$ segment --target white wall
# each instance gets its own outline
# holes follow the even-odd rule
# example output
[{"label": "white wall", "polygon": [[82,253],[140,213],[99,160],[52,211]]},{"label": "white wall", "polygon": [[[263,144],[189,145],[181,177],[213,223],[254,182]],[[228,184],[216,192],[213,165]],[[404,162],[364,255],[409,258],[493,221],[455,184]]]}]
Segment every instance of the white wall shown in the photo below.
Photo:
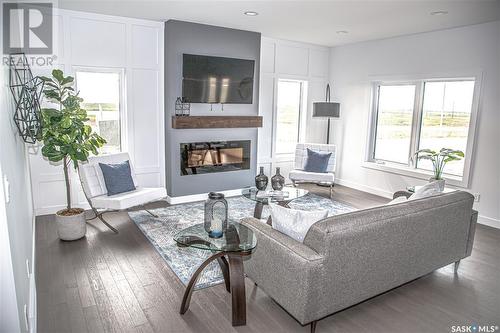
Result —
[{"label": "white wall", "polygon": [[[56,66],[66,73],[74,75],[75,67],[123,69],[125,76],[125,106],[124,133],[125,139],[122,149],[130,153],[141,186],[164,186],[163,81],[163,23],[157,22],[62,10],[57,10],[54,14],[57,33],[55,51],[57,58]],[[39,147],[31,147],[30,159],[36,215],[53,213],[65,206],[64,182],[62,167],[49,164],[41,155]],[[75,172],[72,181],[73,204],[82,207],[88,207]],[[52,68],[42,67],[35,70],[35,75],[49,75]]]},{"label": "white wall", "polygon": [[[35,315],[30,302],[34,304],[34,289],[33,260],[33,230],[34,216],[30,188],[30,176],[28,170],[28,161],[25,145],[20,137],[13,119],[14,113],[14,104],[8,85],[8,68],[1,63],[0,70],[0,191],[0,332],[27,332],[26,320]],[[0,26],[0,45],[2,45],[2,32]],[[25,317],[25,306],[27,311]]]},{"label": "white wall", "polygon": [[261,47],[261,67],[259,113],[263,118],[263,127],[259,129],[258,158],[258,166],[264,166],[266,175],[275,175],[275,167],[281,167],[281,173],[288,181],[288,173],[293,167],[294,154],[276,154],[273,144],[276,126],[275,122],[277,94],[277,84],[279,79],[291,79],[307,81],[307,107],[305,115],[305,129],[301,142],[318,143],[326,143],[327,119],[312,118],[312,102],[325,100],[325,91],[329,73],[329,48],[308,44],[275,39],[263,37]]},{"label": "white wall", "polygon": [[333,97],[341,103],[342,111],[341,121],[332,126],[334,134],[333,140],[339,147],[337,170],[339,183],[371,192],[389,196],[395,191],[411,185],[424,183],[421,180],[362,167],[365,154],[371,98],[370,77],[417,75],[434,75],[442,73],[459,76],[471,72],[482,72],[481,94],[479,109],[479,121],[477,129],[472,174],[469,191],[482,194],[480,201],[474,205],[479,212],[481,223],[500,227],[500,57],[500,21],[485,24],[361,43],[331,48],[330,61],[330,80],[333,84]]}]

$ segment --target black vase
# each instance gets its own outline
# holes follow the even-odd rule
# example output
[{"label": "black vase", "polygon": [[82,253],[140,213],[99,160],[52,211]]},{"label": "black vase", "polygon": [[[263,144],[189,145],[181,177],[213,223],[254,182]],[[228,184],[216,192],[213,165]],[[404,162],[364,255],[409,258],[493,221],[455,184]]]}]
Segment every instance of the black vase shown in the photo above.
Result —
[{"label": "black vase", "polygon": [[279,191],[283,189],[285,183],[285,179],[280,173],[280,167],[276,167],[276,173],[271,179],[271,183],[273,190]]},{"label": "black vase", "polygon": [[268,178],[264,173],[264,167],[260,167],[260,172],[255,178],[255,185],[258,190],[265,190],[267,187],[268,182]]}]

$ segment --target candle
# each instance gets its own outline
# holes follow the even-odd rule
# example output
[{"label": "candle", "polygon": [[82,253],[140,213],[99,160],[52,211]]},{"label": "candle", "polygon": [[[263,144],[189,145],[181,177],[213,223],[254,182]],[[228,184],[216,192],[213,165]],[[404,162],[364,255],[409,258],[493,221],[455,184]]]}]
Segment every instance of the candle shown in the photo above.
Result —
[{"label": "candle", "polygon": [[218,238],[222,236],[222,227],[223,223],[222,219],[218,218],[213,218],[211,222],[211,236],[215,238]]}]

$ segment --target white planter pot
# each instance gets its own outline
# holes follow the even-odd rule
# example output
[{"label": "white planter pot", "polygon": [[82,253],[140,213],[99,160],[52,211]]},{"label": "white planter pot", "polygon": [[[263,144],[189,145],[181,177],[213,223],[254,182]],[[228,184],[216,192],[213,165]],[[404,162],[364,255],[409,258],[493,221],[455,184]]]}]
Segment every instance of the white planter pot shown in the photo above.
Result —
[{"label": "white planter pot", "polygon": [[430,177],[429,182],[437,182],[438,184],[438,185],[440,192],[443,192],[445,187],[445,180],[443,179],[436,180],[435,178],[431,178]]},{"label": "white planter pot", "polygon": [[65,216],[58,214],[63,211],[58,211],[55,216],[57,227],[58,234],[60,239],[66,241],[76,240],[81,238],[85,236],[86,232],[86,224],[85,213],[82,209],[82,212],[77,215]]}]

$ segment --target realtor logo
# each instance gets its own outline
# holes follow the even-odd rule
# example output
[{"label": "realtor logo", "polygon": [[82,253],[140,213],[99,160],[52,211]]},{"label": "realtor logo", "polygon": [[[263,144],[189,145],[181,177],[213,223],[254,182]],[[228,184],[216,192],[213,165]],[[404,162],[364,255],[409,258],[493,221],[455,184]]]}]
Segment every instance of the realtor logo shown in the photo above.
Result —
[{"label": "realtor logo", "polygon": [[3,3],[3,50],[4,54],[18,53],[33,54],[51,54],[53,45],[53,30],[52,11],[53,7],[52,3],[27,3],[19,2],[17,3]]}]

